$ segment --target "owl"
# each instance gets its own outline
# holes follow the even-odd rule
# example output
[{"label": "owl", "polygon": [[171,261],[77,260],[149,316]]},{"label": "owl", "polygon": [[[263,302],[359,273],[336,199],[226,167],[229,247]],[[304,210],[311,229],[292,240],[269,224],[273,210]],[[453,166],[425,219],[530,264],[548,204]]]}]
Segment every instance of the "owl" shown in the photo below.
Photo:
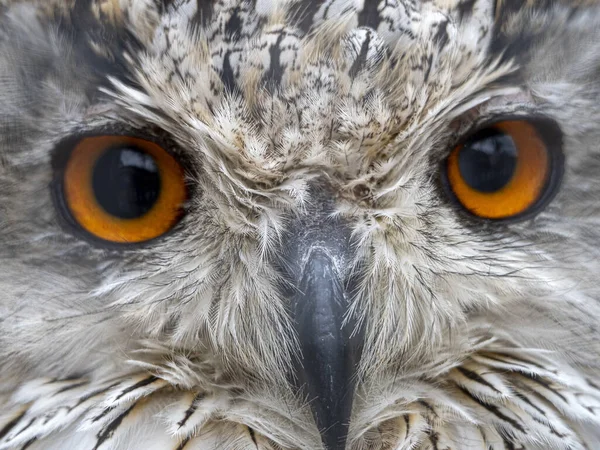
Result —
[{"label": "owl", "polygon": [[583,0],[0,0],[0,450],[594,450],[600,446],[600,2]]}]

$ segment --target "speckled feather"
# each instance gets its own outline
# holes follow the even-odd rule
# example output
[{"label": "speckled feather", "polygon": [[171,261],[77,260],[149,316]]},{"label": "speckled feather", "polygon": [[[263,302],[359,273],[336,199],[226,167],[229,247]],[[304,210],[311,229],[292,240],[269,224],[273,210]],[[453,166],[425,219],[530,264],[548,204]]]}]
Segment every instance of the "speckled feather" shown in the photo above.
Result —
[{"label": "speckled feather", "polygon": [[[290,222],[313,208],[311,184],[325,183],[335,206],[332,212],[351,227],[355,252],[347,270],[363,274],[350,312],[368,327],[348,442],[349,450],[409,450],[592,449],[600,447],[599,219],[600,59],[600,10],[595,1],[519,2],[480,0],[257,0],[253,1],[129,0],[0,0],[0,431],[0,449],[292,450],[321,448],[319,433],[307,405],[289,383],[289,370],[299,347],[278,282],[277,264]],[[55,211],[50,190],[61,142],[73,135],[114,129],[156,140],[184,161],[192,193],[183,220],[171,233],[147,245],[122,251],[102,248],[72,233]],[[566,163],[563,187],[552,203],[533,220],[501,225],[482,223],[463,214],[448,198],[440,182],[441,163],[459,139],[476,126],[500,116],[546,116],[557,123],[562,133]]]}]

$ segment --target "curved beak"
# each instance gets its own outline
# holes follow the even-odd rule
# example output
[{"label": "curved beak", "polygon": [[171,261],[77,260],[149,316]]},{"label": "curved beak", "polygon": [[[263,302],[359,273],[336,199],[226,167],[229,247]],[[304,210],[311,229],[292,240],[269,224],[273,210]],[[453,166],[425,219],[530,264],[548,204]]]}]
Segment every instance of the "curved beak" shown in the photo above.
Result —
[{"label": "curved beak", "polygon": [[288,244],[286,261],[293,287],[289,294],[292,318],[295,322],[301,353],[296,370],[296,381],[301,393],[308,399],[325,448],[329,450],[345,450],[356,384],[357,369],[362,350],[363,330],[357,328],[357,323],[348,315],[351,297],[351,292],[346,273],[350,254],[349,233],[343,224],[329,219],[320,221],[323,215],[317,213],[301,220]]},{"label": "curved beak", "polygon": [[305,266],[299,286],[299,293],[294,299],[294,316],[302,352],[302,358],[296,375],[309,400],[326,449],[331,450],[341,450],[345,449],[355,389],[356,371],[360,356],[360,347],[353,342],[351,323],[343,324],[348,308],[348,300],[342,282],[331,257],[321,247],[311,251]]}]

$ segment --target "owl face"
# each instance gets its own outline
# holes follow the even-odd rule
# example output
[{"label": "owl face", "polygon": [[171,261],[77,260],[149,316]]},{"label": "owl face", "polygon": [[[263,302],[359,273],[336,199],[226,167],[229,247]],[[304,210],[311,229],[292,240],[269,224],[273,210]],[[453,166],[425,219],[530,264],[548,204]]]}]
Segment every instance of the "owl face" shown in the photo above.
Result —
[{"label": "owl face", "polygon": [[600,11],[594,1],[532,1],[522,5],[490,0],[376,1],[309,0],[207,1],[100,0],[50,1],[4,0],[0,2],[0,405],[0,449],[129,448],[184,449],[582,449],[600,446],[598,241],[600,74]]}]

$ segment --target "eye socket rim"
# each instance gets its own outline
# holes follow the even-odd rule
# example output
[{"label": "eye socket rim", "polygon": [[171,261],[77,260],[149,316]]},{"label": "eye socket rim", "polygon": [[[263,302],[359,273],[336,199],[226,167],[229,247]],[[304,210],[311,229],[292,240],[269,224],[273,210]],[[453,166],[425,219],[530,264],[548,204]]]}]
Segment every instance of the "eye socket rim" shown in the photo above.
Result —
[{"label": "eye socket rim", "polygon": [[[496,224],[501,225],[521,222],[532,219],[541,213],[552,201],[560,190],[564,176],[565,168],[565,156],[563,150],[564,136],[558,124],[550,118],[542,116],[504,115],[491,118],[479,124],[463,134],[456,144],[451,147],[442,161],[440,170],[442,187],[447,197],[458,213],[469,219],[488,224]],[[483,132],[487,129],[494,129],[494,126],[503,122],[523,122],[528,124],[536,130],[537,136],[545,145],[548,166],[548,173],[540,195],[531,205],[521,212],[508,217],[494,218],[479,216],[468,209],[458,198],[453,189],[448,175],[450,155],[459,147],[463,145],[471,138],[477,134]]]},{"label": "eye socket rim", "polygon": [[[192,192],[186,167],[179,156],[169,149],[169,145],[163,145],[160,139],[135,132],[115,132],[111,130],[101,130],[97,132],[89,132],[70,137],[57,144],[52,160],[54,175],[50,185],[52,199],[58,215],[58,221],[76,237],[85,241],[94,246],[108,250],[128,250],[146,247],[176,232],[187,212],[187,204]],[[149,144],[157,149],[178,168],[180,172],[184,194],[178,208],[179,211],[166,231],[144,240],[116,241],[105,239],[91,232],[82,225],[73,212],[66,195],[65,186],[65,178],[69,163],[74,152],[83,141],[95,138],[105,138],[122,139]],[[120,219],[103,210],[96,199],[97,210],[110,217],[112,222],[131,222],[140,219]],[[89,180],[88,187],[92,189],[92,175],[96,164],[92,162],[88,164]],[[117,146],[107,146],[98,150],[95,161],[100,158],[103,153]],[[139,217],[142,218],[146,216],[156,207],[163,196],[161,191],[157,200],[146,214]],[[158,163],[161,179],[163,171]],[[146,151],[148,151],[138,145],[134,147]]]}]

